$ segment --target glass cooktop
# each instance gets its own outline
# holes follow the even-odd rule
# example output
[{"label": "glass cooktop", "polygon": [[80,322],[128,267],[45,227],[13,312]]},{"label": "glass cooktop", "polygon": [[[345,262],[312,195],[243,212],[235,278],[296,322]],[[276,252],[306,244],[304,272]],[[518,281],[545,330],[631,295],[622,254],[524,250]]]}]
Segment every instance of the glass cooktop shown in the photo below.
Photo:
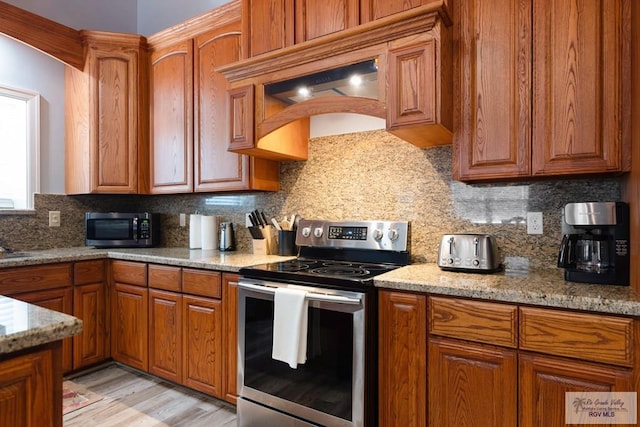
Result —
[{"label": "glass cooktop", "polygon": [[240,274],[247,277],[265,280],[272,280],[301,283],[319,284],[339,286],[363,286],[372,285],[373,277],[400,267],[399,265],[356,262],[346,261],[298,258],[292,260],[258,265],[241,269]]}]

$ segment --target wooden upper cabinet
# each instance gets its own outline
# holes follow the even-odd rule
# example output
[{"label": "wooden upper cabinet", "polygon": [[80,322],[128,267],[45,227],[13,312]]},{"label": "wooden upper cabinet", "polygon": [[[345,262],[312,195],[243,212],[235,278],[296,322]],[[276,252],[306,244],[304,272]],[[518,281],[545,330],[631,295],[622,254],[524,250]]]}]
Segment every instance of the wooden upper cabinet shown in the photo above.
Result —
[{"label": "wooden upper cabinet", "polygon": [[464,181],[509,177],[530,176],[531,123],[531,3],[527,1],[498,0],[490,5],[480,0],[470,0],[458,3],[454,31],[458,40],[454,64],[454,91],[457,102],[454,108],[454,151],[453,158],[454,178]]},{"label": "wooden upper cabinet", "polygon": [[295,0],[295,44],[300,43],[333,33],[357,26],[359,23],[359,0],[325,0],[321,2],[314,0]]},{"label": "wooden upper cabinet", "polygon": [[226,91],[228,83],[222,74],[215,72],[216,67],[240,60],[241,38],[237,23],[224,28],[216,30],[197,36],[195,40],[194,74],[195,84],[195,130],[194,134],[195,180],[194,191],[211,191],[235,189],[247,189],[250,185],[250,157],[227,151],[228,119],[226,113]]},{"label": "wooden upper cabinet", "polygon": [[87,53],[84,71],[69,66],[65,68],[65,112],[66,142],[65,189],[67,194],[100,193],[133,193],[144,192],[146,185],[146,149],[147,145],[146,62],[146,43],[142,36],[91,31],[82,31]]},{"label": "wooden upper cabinet", "polygon": [[176,193],[193,191],[193,70],[193,40],[186,40],[169,47],[152,51],[150,72],[151,140],[150,153],[151,193]]},{"label": "wooden upper cabinet", "polygon": [[294,17],[294,0],[242,0],[242,31],[245,36],[243,50],[248,58],[289,46],[293,44],[294,36],[294,29],[292,25]]},{"label": "wooden upper cabinet", "polygon": [[532,174],[537,175],[552,175],[630,170],[630,103],[627,97],[630,91],[630,50],[629,25],[630,7],[629,0],[584,0],[569,2],[556,1],[551,8],[547,1],[534,0],[533,23],[534,81]]},{"label": "wooden upper cabinet", "polygon": [[452,138],[452,92],[450,42],[450,33],[448,28],[437,23],[433,30],[421,35],[421,42],[413,45],[397,47],[388,51],[387,58],[388,67],[387,74],[387,131],[420,147],[426,147],[451,144]]},{"label": "wooden upper cabinet", "polygon": [[[227,115],[227,96],[228,82],[222,73],[216,72],[217,68],[239,60],[241,53],[241,41],[239,9],[235,9],[235,19],[225,17],[225,22],[219,23],[222,11],[214,13],[212,17],[185,24],[175,31],[188,31],[189,37],[173,34],[170,29],[165,33],[150,37],[151,55],[151,193],[180,193],[255,190],[277,191],[279,187],[279,163],[272,161],[250,158],[246,155],[227,151],[230,121]],[[230,9],[229,14],[234,17],[234,11]]]},{"label": "wooden upper cabinet", "polygon": [[456,30],[458,51],[455,75],[457,100],[453,163],[455,180],[474,181],[539,176],[621,172],[630,170],[630,59],[629,0],[558,2],[550,3],[536,0],[524,2],[501,1],[488,7],[477,0],[460,3]]}]

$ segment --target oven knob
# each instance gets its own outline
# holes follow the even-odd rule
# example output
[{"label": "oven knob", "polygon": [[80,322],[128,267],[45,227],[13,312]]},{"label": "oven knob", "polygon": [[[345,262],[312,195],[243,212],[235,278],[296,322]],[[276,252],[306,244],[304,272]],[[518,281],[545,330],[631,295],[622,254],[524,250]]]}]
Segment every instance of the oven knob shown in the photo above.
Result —
[{"label": "oven knob", "polygon": [[384,233],[383,232],[381,229],[374,229],[372,232],[372,236],[374,240],[379,241],[383,238]]},{"label": "oven knob", "polygon": [[301,233],[303,237],[308,238],[310,236],[311,232],[311,228],[309,227],[303,227]]},{"label": "oven knob", "polygon": [[314,235],[316,238],[320,238],[323,234],[323,228],[319,227],[318,227],[314,229]]},{"label": "oven knob", "polygon": [[395,229],[389,229],[388,234],[388,238],[392,241],[394,241],[398,239],[399,235],[397,230]]}]

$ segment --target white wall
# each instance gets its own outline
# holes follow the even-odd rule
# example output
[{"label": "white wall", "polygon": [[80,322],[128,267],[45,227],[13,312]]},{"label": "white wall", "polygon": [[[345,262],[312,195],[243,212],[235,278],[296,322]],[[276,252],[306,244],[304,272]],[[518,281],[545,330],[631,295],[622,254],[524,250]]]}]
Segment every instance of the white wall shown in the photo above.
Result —
[{"label": "white wall", "polygon": [[25,89],[37,92],[41,95],[40,152],[40,158],[41,166],[40,171],[41,181],[40,192],[45,193],[64,193],[64,68],[63,64],[25,45],[7,37],[0,35],[0,84],[16,88]]}]

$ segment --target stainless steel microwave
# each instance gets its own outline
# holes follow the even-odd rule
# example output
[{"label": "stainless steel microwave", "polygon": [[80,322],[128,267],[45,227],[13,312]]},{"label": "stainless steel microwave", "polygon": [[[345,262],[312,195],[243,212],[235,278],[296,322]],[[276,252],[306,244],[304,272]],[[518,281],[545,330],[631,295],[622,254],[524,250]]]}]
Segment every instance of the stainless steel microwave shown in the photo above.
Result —
[{"label": "stainless steel microwave", "polygon": [[159,244],[159,215],[148,213],[120,213],[116,212],[102,213],[89,212],[85,214],[85,228],[86,230],[85,241],[86,246],[93,246],[101,248],[124,247],[151,247]]}]

